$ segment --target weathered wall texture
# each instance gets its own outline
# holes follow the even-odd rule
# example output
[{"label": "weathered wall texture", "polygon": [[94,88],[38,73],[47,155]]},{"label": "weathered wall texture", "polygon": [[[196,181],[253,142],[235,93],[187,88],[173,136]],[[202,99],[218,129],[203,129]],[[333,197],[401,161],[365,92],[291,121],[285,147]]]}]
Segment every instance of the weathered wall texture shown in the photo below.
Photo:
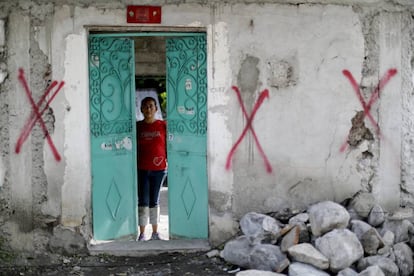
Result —
[{"label": "weathered wall texture", "polygon": [[[410,1],[326,1],[299,3],[292,1],[247,1],[231,1],[227,4],[220,1],[155,1],[152,5],[162,5],[162,26],[200,26],[206,28],[208,44],[208,163],[210,222],[210,239],[213,244],[220,243],[237,231],[237,220],[248,211],[273,212],[301,209],[312,203],[326,199],[341,201],[361,191],[371,192],[384,208],[391,211],[401,206],[414,206],[414,126],[413,75],[414,7]],[[87,25],[134,26],[125,22],[126,4],[146,4],[141,1],[97,1],[96,5],[88,1],[25,1],[0,3],[0,227],[15,250],[43,250],[56,227],[69,227],[89,241],[91,237],[91,187],[89,137],[89,112],[87,54]],[[40,110],[45,125],[35,124],[32,130],[27,120],[35,114],[20,79],[26,80],[35,103],[42,99],[48,84],[55,79],[63,87],[46,110]],[[233,146],[241,136],[241,141],[237,148]],[[16,154],[16,145],[21,145],[21,150]]]}]

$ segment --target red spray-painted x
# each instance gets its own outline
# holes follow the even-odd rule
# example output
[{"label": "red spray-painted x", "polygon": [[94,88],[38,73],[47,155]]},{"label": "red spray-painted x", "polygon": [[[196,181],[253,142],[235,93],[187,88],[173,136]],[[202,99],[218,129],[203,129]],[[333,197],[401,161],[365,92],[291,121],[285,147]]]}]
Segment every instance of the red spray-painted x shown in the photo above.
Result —
[{"label": "red spray-painted x", "polygon": [[232,89],[235,91],[243,113],[247,121],[245,126],[240,136],[236,142],[233,146],[228,155],[226,163],[226,170],[229,170],[231,168],[231,164],[232,158],[237,148],[243,139],[249,129],[252,134],[260,154],[265,162],[266,171],[271,174],[272,170],[272,167],[258,140],[255,130],[253,129],[252,122],[256,113],[261,105],[265,99],[269,97],[269,91],[266,89],[261,92],[258,99],[255,104],[252,111],[251,115],[249,116],[242,100],[241,94],[239,90],[236,86],[232,86]]},{"label": "red spray-painted x", "polygon": [[49,108],[49,105],[64,85],[64,81],[60,82],[56,90],[53,92],[51,97],[47,100],[45,105],[42,110],[39,110],[48,95],[52,90],[58,83],[57,81],[53,81],[47,89],[40,99],[37,104],[33,100],[30,89],[24,76],[24,72],[22,68],[20,68],[18,78],[21,83],[22,84],[30,103],[32,107],[32,111],[30,116],[27,121],[19,137],[15,147],[15,152],[19,153],[23,144],[29,135],[35,124],[39,122],[45,136],[54,156],[56,161],[60,161],[61,157],[56,148],[50,136],[45,123],[42,118],[42,114]]},{"label": "red spray-painted x", "polygon": [[[352,75],[348,70],[343,70],[344,75],[350,82],[363,108],[364,113],[364,117],[366,116],[376,129],[376,133],[380,136],[380,129],[378,124],[375,120],[370,112],[372,106],[379,97],[380,92],[393,76],[397,74],[397,70],[394,68],[388,70],[386,74],[381,78],[378,84],[371,95],[370,100],[369,98],[368,104],[364,99],[359,86]],[[348,145],[347,141],[345,141],[340,148],[340,152],[344,152]]]}]

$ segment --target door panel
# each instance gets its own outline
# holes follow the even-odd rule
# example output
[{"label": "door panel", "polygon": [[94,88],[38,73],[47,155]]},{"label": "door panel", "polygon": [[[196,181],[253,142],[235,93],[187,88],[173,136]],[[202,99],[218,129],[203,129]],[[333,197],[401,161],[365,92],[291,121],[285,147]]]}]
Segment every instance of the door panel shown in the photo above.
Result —
[{"label": "door panel", "polygon": [[131,234],[135,234],[137,230],[137,222],[136,161],[135,106],[134,95],[135,91],[134,49],[133,40],[125,38],[99,37],[91,35],[89,42],[89,67],[90,89],[90,124],[91,142],[93,231],[95,240],[108,240]]},{"label": "door panel", "polygon": [[170,238],[208,238],[208,198],[206,152],[207,111],[206,40],[204,34],[190,37],[167,38],[167,103],[168,133],[167,144],[168,152],[169,214]]}]

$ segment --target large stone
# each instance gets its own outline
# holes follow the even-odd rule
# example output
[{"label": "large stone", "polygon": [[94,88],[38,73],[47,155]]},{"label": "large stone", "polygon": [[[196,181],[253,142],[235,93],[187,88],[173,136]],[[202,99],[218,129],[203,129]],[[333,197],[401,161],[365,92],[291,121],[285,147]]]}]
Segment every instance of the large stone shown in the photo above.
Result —
[{"label": "large stone", "polygon": [[287,252],[288,248],[299,243],[300,234],[300,230],[299,226],[294,226],[282,239],[281,244],[280,244],[282,252]]},{"label": "large stone", "polygon": [[358,273],[354,270],[350,268],[346,268],[338,272],[339,273],[335,276],[358,276]]},{"label": "large stone", "polygon": [[264,240],[269,240],[269,242],[277,240],[280,235],[280,228],[277,221],[272,217],[254,212],[250,212],[245,214],[240,221],[240,227],[242,231],[250,240],[252,244],[258,244]]},{"label": "large stone", "polygon": [[375,265],[371,266],[370,266],[364,270],[359,273],[358,276],[385,276],[384,272],[383,272],[379,266]]},{"label": "large stone", "polygon": [[375,204],[375,199],[372,193],[364,192],[362,192],[358,194],[351,200],[350,205],[353,210],[361,217],[363,218],[367,218],[370,212],[374,206]]},{"label": "large stone", "polygon": [[394,248],[394,254],[396,261],[396,263],[399,269],[399,274],[402,276],[407,276],[412,275],[413,271],[413,252],[412,250],[407,244],[403,243],[399,243],[394,245],[393,250]]},{"label": "large stone", "polygon": [[221,253],[221,257],[228,262],[239,266],[245,268],[249,268],[250,260],[250,254],[252,247],[250,243],[249,238],[243,235],[238,237],[235,239],[227,242],[224,247],[223,251]]},{"label": "large stone", "polygon": [[394,243],[404,242],[409,242],[414,226],[411,222],[405,219],[401,220],[395,219],[397,220],[391,220],[387,219],[383,224],[381,228],[380,233],[383,235],[386,231],[390,231],[394,233],[395,237]]},{"label": "large stone", "polygon": [[259,244],[254,246],[250,253],[250,261],[249,268],[267,271],[281,272],[287,268],[290,264],[289,260],[285,254],[283,254],[279,247],[275,245],[269,244]]},{"label": "large stone", "polygon": [[357,213],[352,207],[348,207],[347,210],[350,215],[351,220],[363,220],[365,219],[357,214]]},{"label": "large stone", "polygon": [[336,229],[315,240],[315,244],[316,248],[325,256],[329,259],[330,265],[330,269],[335,272],[337,272],[352,265],[356,261],[363,257],[364,252],[361,244],[357,237],[354,233],[347,229]]},{"label": "large stone", "polygon": [[302,213],[298,214],[289,219],[288,223],[292,225],[294,225],[308,222],[309,220],[309,215],[306,213]]},{"label": "large stone", "polygon": [[361,220],[358,220],[354,219],[356,220],[351,220],[350,225],[351,223],[351,231],[355,233],[359,240],[360,239],[361,239],[365,232],[366,232],[371,229],[372,229],[372,226],[365,222]]},{"label": "large stone", "polygon": [[310,265],[302,263],[296,262],[294,263],[293,263],[289,266],[288,275],[291,276],[329,276],[329,274]]},{"label": "large stone", "polygon": [[295,261],[312,265],[322,270],[325,270],[329,268],[329,261],[327,257],[326,257],[311,244],[309,243],[300,243],[302,244],[295,245],[289,248],[288,251],[289,255],[292,257],[293,261]]},{"label": "large stone", "polygon": [[[311,238],[311,233],[310,235],[309,227],[303,222],[299,222],[299,221],[292,224],[289,224],[283,228],[282,228],[280,232],[283,237],[285,235],[295,227],[299,229],[299,239],[298,243],[303,243],[310,242]],[[282,250],[283,252],[283,247]]]},{"label": "large stone", "polygon": [[325,233],[337,228],[346,228],[349,222],[350,216],[346,209],[341,205],[331,201],[324,201],[313,205],[308,208],[309,219],[311,227],[312,234],[317,237]]},{"label": "large stone", "polygon": [[399,270],[398,266],[390,259],[386,257],[376,255],[378,256],[372,256],[364,258],[358,261],[358,265],[357,266],[360,271],[362,271],[371,266],[378,265],[376,266],[380,267],[384,274],[388,276],[398,276]]},{"label": "large stone", "polygon": [[373,255],[377,254],[378,249],[384,246],[384,244],[381,239],[381,238],[376,229],[372,227],[372,228],[364,233],[360,239],[360,241],[364,249],[364,252],[368,255]]}]

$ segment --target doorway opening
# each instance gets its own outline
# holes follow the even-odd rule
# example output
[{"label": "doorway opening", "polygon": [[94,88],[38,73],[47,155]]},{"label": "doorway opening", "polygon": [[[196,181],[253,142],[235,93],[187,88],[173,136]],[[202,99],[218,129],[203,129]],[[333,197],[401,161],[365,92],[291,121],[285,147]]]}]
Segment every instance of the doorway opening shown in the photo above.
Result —
[{"label": "doorway opening", "polygon": [[[167,100],[166,77],[166,46],[165,37],[161,36],[152,36],[148,37],[134,37],[135,72],[135,85],[136,121],[144,120],[140,108],[142,99],[149,96],[156,100],[157,108],[156,119],[167,121]],[[169,240],[169,229],[168,192],[168,173],[160,190],[160,219],[158,225],[158,231],[163,239]],[[145,232],[145,236],[150,237],[152,232],[151,225],[147,225]]]}]

